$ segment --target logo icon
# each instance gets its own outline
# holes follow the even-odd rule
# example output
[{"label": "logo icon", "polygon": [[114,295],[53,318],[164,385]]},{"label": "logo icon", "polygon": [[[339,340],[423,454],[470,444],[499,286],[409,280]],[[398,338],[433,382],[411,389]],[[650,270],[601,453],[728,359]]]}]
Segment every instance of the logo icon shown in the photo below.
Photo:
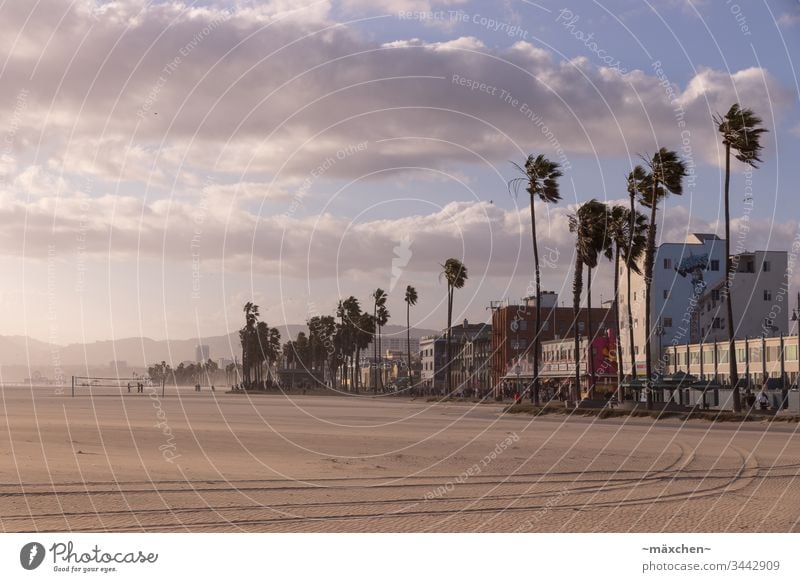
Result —
[{"label": "logo icon", "polygon": [[45,549],[43,545],[37,542],[30,542],[23,546],[20,552],[20,562],[23,568],[27,570],[33,570],[40,566],[45,557]]}]

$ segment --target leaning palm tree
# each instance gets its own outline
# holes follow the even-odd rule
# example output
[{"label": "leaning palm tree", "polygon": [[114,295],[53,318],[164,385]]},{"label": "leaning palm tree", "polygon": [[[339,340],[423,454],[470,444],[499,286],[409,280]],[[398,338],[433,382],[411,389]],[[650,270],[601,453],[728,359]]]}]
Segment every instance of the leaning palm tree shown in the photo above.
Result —
[{"label": "leaning palm tree", "polygon": [[575,391],[576,401],[581,400],[580,357],[580,335],[578,327],[580,316],[580,304],[583,287],[583,270],[584,266],[591,268],[596,267],[603,243],[603,228],[597,228],[598,223],[602,225],[606,222],[607,209],[605,204],[593,199],[579,206],[575,214],[569,216],[569,230],[576,235],[575,260],[573,286],[574,346],[575,368]]},{"label": "leaning palm tree", "polygon": [[442,266],[442,275],[445,279],[447,283],[447,310],[446,355],[446,371],[447,393],[452,395],[451,354],[452,322],[452,317],[454,290],[463,288],[468,277],[467,268],[462,262],[454,258],[448,258]]},{"label": "leaning palm tree", "polygon": [[[609,233],[612,244],[606,251],[606,257],[614,262],[614,299],[616,315],[615,322],[617,373],[619,401],[624,401],[624,392],[622,391],[623,373],[621,358],[621,321],[619,287],[621,265],[624,263],[628,272],[628,293],[630,293],[630,270],[640,274],[637,264],[644,252],[646,241],[647,221],[643,214],[620,205],[614,205],[609,211]],[[627,308],[631,339],[631,350],[633,350],[633,338],[631,306],[629,297]],[[631,363],[635,370],[635,358]]]},{"label": "leaning palm tree", "polygon": [[408,285],[405,292],[405,301],[407,305],[407,359],[409,383],[409,390],[413,384],[411,361],[411,354],[410,350],[411,346],[410,337],[410,307],[417,304],[418,298],[418,294],[416,290],[413,286]]},{"label": "leaning palm tree", "polygon": [[[638,255],[634,255],[634,247],[628,247],[625,259],[627,290],[627,312],[629,336],[631,377],[634,381],[637,377],[637,373],[632,306],[632,288],[631,273],[642,274],[638,264],[644,251],[644,246]],[[629,196],[629,218],[632,222],[628,225],[631,231],[635,230],[634,218],[637,214],[635,206],[636,198],[642,187],[646,187],[647,173],[643,166],[637,165],[627,177],[627,189]],[[646,238],[644,244],[646,248]]]},{"label": "leaning palm tree", "polygon": [[652,352],[651,301],[651,292],[655,254],[655,246],[657,223],[657,209],[659,201],[670,193],[677,195],[682,195],[683,178],[687,175],[685,165],[676,152],[661,147],[650,159],[643,158],[649,171],[645,177],[639,184],[641,200],[642,204],[650,209],[650,214],[645,261],[645,330],[646,384],[647,407],[652,408],[652,386],[653,377]]},{"label": "leaning palm tree", "polygon": [[733,409],[738,412],[741,408],[734,340],[734,327],[732,298],[730,292],[732,264],[730,253],[730,209],[729,198],[731,150],[735,150],[736,159],[755,169],[761,161],[759,155],[761,151],[760,137],[767,130],[761,126],[763,121],[749,108],[742,109],[738,103],[734,103],[725,115],[715,114],[714,119],[725,147],[725,171],[724,194],[725,216],[725,284],[729,360],[729,371],[733,394]]},{"label": "leaning palm tree", "polygon": [[[373,298],[373,318],[375,322],[375,331],[380,331],[379,316],[379,309],[384,308],[388,297],[387,293],[382,289],[378,288],[373,293],[371,297]],[[373,376],[373,390],[376,395],[378,391],[378,339],[374,332],[373,335],[373,353],[374,357],[373,364],[376,373]]]},{"label": "leaning palm tree", "polygon": [[544,203],[556,203],[561,199],[559,191],[558,180],[563,174],[558,163],[550,161],[542,155],[536,157],[529,155],[523,167],[512,162],[522,176],[509,182],[509,189],[516,193],[518,188],[523,185],[530,196],[530,207],[535,278],[536,310],[534,329],[533,360],[533,384],[531,397],[534,404],[538,404],[540,384],[539,377],[540,332],[541,310],[541,282],[535,214],[535,202],[537,198]]}]

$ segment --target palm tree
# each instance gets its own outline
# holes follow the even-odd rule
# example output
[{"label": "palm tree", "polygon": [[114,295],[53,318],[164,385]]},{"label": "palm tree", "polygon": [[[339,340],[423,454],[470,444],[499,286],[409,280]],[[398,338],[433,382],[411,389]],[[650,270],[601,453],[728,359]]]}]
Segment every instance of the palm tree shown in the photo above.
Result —
[{"label": "palm tree", "polygon": [[257,338],[255,337],[259,314],[259,307],[252,302],[247,302],[242,309],[245,314],[245,326],[239,331],[240,341],[242,349],[242,357],[243,373],[245,386],[249,388],[252,381],[251,373],[254,363],[255,348],[257,347]]},{"label": "palm tree", "polygon": [[645,261],[645,330],[646,384],[647,407],[652,408],[652,395],[651,391],[653,378],[652,355],[651,298],[651,292],[655,254],[656,224],[658,202],[670,193],[681,196],[683,179],[686,175],[686,169],[685,165],[676,152],[661,147],[650,159],[644,159],[645,163],[649,170],[644,179],[638,183],[642,204],[650,209],[650,214]]},{"label": "palm tree", "polygon": [[379,368],[379,378],[381,391],[384,387],[384,370],[383,363],[382,340],[382,327],[386,325],[390,317],[389,312],[385,304],[379,306],[377,310],[377,318],[375,322],[377,326],[378,336]]},{"label": "palm tree", "polygon": [[[379,334],[380,329],[379,308],[385,308],[386,303],[388,296],[386,292],[381,288],[377,288],[371,296],[373,299],[373,318],[375,322],[375,329]],[[378,391],[378,341],[377,337],[373,333],[373,347],[375,374],[373,377],[373,390],[376,395]]]},{"label": "palm tree", "polygon": [[556,203],[561,199],[559,191],[558,180],[563,174],[558,163],[550,161],[542,155],[536,157],[529,155],[523,167],[511,162],[523,176],[509,182],[509,189],[515,190],[523,184],[530,197],[530,206],[534,267],[535,274],[536,314],[534,326],[533,365],[533,384],[531,397],[533,404],[538,404],[540,387],[539,372],[541,301],[541,282],[535,214],[535,202],[537,198],[544,203]]},{"label": "palm tree", "polygon": [[451,360],[452,315],[453,305],[454,290],[463,288],[468,277],[467,268],[462,262],[454,258],[448,258],[442,266],[442,275],[445,279],[447,283],[447,327],[446,350],[446,368],[447,390],[448,395],[452,393]]},{"label": "palm tree", "polygon": [[[634,331],[632,309],[632,286],[631,275],[632,271],[641,275],[638,263],[644,251],[644,246],[638,255],[634,255],[634,247],[628,247],[625,260],[626,268],[627,296],[627,311],[630,349],[631,376],[635,381],[637,374]],[[637,164],[627,178],[627,189],[629,196],[629,218],[632,222],[629,226],[631,231],[635,230],[634,218],[637,213],[635,207],[636,198],[647,178],[647,173],[642,166]]]},{"label": "palm tree", "polygon": [[[569,230],[576,235],[576,245],[574,275],[573,280],[573,309],[575,329],[574,335],[576,401],[581,400],[580,360],[580,336],[578,325],[580,310],[580,302],[583,289],[583,271],[584,265],[590,269],[597,266],[598,256],[603,247],[603,243],[607,210],[606,204],[593,199],[579,206],[575,214],[569,217]],[[591,287],[591,280],[587,286]],[[587,357],[592,353],[588,352]]]},{"label": "palm tree", "polygon": [[357,323],[356,336],[356,355],[355,359],[358,367],[359,372],[355,383],[356,393],[359,393],[359,385],[361,380],[360,373],[361,351],[366,348],[373,339],[375,334],[375,321],[372,315],[365,312],[360,315]]},{"label": "palm tree", "polygon": [[405,292],[405,301],[407,305],[407,357],[409,384],[409,390],[411,387],[413,382],[411,362],[411,356],[410,349],[411,345],[410,340],[410,307],[417,304],[418,298],[418,294],[416,290],[413,286],[408,285]]},{"label": "palm tree", "polygon": [[725,287],[727,314],[727,323],[730,379],[733,390],[733,409],[738,412],[741,408],[735,350],[733,310],[730,286],[732,275],[732,263],[730,255],[730,207],[729,198],[731,150],[735,150],[736,159],[755,169],[761,161],[759,155],[761,151],[760,137],[767,130],[761,126],[762,120],[749,108],[742,109],[738,103],[734,103],[725,115],[715,114],[714,120],[722,137],[722,142],[725,147],[725,173],[724,194],[725,216]]},{"label": "palm tree", "polygon": [[[623,376],[621,357],[621,336],[620,332],[622,315],[619,308],[619,282],[621,265],[624,263],[628,272],[628,291],[630,295],[630,270],[641,273],[636,263],[640,260],[646,245],[646,235],[647,227],[646,218],[643,214],[620,205],[615,205],[610,209],[609,218],[609,230],[610,238],[613,244],[613,258],[610,245],[606,252],[606,257],[614,262],[614,300],[616,313],[615,326],[617,362],[618,396],[620,402],[624,401],[624,394],[622,390]],[[633,355],[633,344],[632,313],[629,297],[627,306],[631,340],[631,349]],[[631,362],[635,370],[635,357]]]}]

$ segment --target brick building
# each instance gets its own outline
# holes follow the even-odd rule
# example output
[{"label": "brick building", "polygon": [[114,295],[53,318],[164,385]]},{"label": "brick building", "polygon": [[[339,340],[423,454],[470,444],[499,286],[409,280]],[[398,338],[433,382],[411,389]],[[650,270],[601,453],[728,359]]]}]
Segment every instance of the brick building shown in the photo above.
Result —
[{"label": "brick building", "polygon": [[[492,337],[491,381],[493,386],[497,386],[503,377],[508,375],[513,362],[529,356],[533,345],[536,311],[536,299],[528,296],[518,305],[505,304],[493,305],[492,326]],[[553,292],[542,292],[540,342],[574,337],[575,321],[572,306],[558,306],[558,295]],[[613,304],[609,301],[607,306],[591,308],[592,329],[596,334],[608,329],[613,329],[615,324]],[[578,334],[585,334],[588,329],[589,314],[587,308],[581,308],[577,320]]]}]

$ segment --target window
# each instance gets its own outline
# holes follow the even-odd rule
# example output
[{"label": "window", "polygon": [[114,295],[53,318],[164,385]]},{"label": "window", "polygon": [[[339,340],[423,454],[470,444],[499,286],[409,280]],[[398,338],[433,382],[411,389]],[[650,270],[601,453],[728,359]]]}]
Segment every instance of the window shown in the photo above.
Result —
[{"label": "window", "polygon": [[765,318],[764,322],[765,326],[765,327],[770,328],[774,325],[773,320],[769,318]]},{"label": "window", "polygon": [[711,299],[714,301],[720,301],[721,297],[721,293],[719,289],[712,289],[711,292]]},{"label": "window", "polygon": [[771,301],[772,299],[772,295],[771,290],[765,289],[763,293],[764,300],[767,301]]},{"label": "window", "polygon": [[712,329],[722,329],[722,319],[718,317],[715,317],[712,324]]},{"label": "window", "polygon": [[635,318],[634,321],[634,328],[637,328],[638,326],[638,318]]},{"label": "window", "polygon": [[664,291],[663,289],[663,299],[669,299],[670,293],[670,291],[665,289]]},{"label": "window", "polygon": [[720,264],[719,260],[711,260],[710,263],[710,270],[713,271],[719,271],[720,269]]},{"label": "window", "polygon": [[670,317],[664,317],[663,320],[663,327],[666,328],[671,328],[672,326],[672,318]]},{"label": "window", "polygon": [[771,264],[770,261],[764,261],[763,264],[763,272],[770,272],[771,268]]},{"label": "window", "polygon": [[519,330],[522,331],[526,331],[527,329],[527,320],[521,319],[520,319],[518,323],[519,323]]},{"label": "window", "polygon": [[671,269],[672,267],[672,260],[669,258],[665,258],[663,261],[664,269]]},{"label": "window", "polygon": [[578,330],[579,332],[583,332],[584,330],[584,322],[580,321],[579,323],[578,321]]},{"label": "window", "polygon": [[635,353],[638,357],[640,349],[640,346],[637,345],[636,347],[635,345]]},{"label": "window", "polygon": [[633,293],[633,301],[636,301],[637,299],[637,293],[635,290]]}]

